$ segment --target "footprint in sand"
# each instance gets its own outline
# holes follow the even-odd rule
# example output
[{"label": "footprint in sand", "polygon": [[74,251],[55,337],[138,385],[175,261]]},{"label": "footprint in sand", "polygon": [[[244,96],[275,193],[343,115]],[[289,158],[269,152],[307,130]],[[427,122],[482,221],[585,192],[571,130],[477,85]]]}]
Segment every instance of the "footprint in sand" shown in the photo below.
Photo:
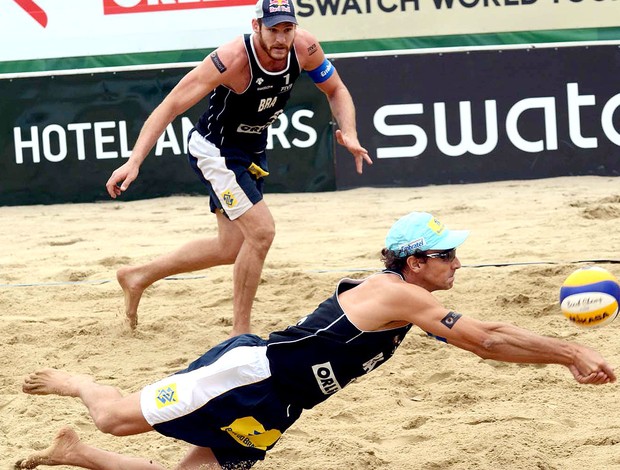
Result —
[{"label": "footprint in sand", "polygon": [[446,372],[436,373],[431,375],[426,381],[426,384],[432,384],[440,382],[445,380],[449,378],[454,375],[454,371],[448,371]]},{"label": "footprint in sand", "polygon": [[131,258],[124,256],[107,257],[102,259],[97,262],[99,265],[107,267],[114,267],[131,264]]},{"label": "footprint in sand", "polygon": [[612,205],[597,205],[582,210],[582,216],[587,219],[594,220],[607,220],[620,218],[620,207],[616,207]]},{"label": "footprint in sand", "polygon": [[74,238],[76,239],[66,240],[51,241],[47,243],[50,246],[67,246],[75,244],[86,240],[79,238]]}]

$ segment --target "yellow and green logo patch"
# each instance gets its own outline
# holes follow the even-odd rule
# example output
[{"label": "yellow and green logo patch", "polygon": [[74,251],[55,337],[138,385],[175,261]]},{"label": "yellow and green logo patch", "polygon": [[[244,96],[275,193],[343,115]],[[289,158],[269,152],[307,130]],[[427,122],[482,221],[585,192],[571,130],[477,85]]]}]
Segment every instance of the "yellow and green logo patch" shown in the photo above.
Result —
[{"label": "yellow and green logo patch", "polygon": [[178,402],[178,398],[176,386],[176,383],[173,383],[167,386],[156,390],[155,397],[158,410]]},{"label": "yellow and green logo patch", "polygon": [[428,223],[428,227],[432,230],[437,234],[439,235],[443,232],[444,228],[444,225],[440,221],[435,218],[431,218]]},{"label": "yellow and green logo patch", "polygon": [[223,193],[222,193],[221,197],[225,204],[230,208],[234,207],[237,203],[238,202],[230,190],[227,190]]}]

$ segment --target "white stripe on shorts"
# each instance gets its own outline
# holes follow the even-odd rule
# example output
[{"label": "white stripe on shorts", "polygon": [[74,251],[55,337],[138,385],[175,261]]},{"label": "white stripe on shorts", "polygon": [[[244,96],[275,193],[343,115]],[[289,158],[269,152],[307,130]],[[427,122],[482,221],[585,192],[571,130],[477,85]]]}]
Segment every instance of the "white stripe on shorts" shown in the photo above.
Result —
[{"label": "white stripe on shorts", "polygon": [[192,371],[173,375],[143,388],[141,392],[140,402],[143,415],[148,423],[152,426],[161,423],[189,414],[203,406],[211,400],[235,388],[258,382],[270,377],[271,373],[266,355],[267,346],[239,346],[225,353],[214,363]]},{"label": "white stripe on shorts", "polygon": [[[234,220],[250,209],[253,205],[243,190],[238,184],[234,172],[226,167],[225,160],[221,155],[220,150],[197,132],[193,132],[189,142],[189,151],[197,160],[197,165],[204,177],[211,185],[216,195],[230,220]],[[230,207],[229,200],[223,199],[227,193],[231,194],[235,204]]]}]

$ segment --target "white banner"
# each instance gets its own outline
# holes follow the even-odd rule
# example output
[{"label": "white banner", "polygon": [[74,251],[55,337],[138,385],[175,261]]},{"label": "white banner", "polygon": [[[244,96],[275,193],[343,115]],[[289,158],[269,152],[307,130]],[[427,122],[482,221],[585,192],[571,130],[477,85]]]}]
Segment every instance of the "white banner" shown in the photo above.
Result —
[{"label": "white banner", "polygon": [[10,61],[85,56],[214,48],[240,34],[251,31],[251,21],[254,16],[254,0],[40,0],[0,0],[1,9],[0,20],[0,61]]},{"label": "white banner", "polygon": [[[241,34],[251,31],[255,0],[0,0],[0,62],[13,61],[204,49],[215,48]],[[532,31],[553,31],[606,28],[620,28],[620,0],[295,0],[300,27],[311,30],[321,41],[360,41],[393,38],[406,38]],[[568,35],[563,41],[579,40]]]},{"label": "white banner", "polygon": [[297,13],[300,24],[314,33],[323,41],[334,41],[456,35],[523,32],[616,27],[620,27],[620,0],[297,0]]}]

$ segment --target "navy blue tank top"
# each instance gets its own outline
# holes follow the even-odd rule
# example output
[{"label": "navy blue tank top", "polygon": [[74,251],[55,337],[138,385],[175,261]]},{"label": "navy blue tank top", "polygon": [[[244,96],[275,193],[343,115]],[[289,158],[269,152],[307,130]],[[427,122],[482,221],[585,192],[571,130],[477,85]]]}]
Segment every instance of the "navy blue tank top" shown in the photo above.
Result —
[{"label": "navy blue tank top", "polygon": [[281,114],[290,96],[293,85],[301,72],[294,46],[289,54],[286,69],[276,72],[271,72],[264,69],[258,61],[251,35],[247,33],[244,37],[244,43],[250,66],[250,82],[246,90],[238,94],[222,84],[210,93],[208,110],[200,117],[196,127],[198,132],[219,148],[229,147],[241,149],[249,153],[258,153],[264,151],[267,143],[267,129]]},{"label": "navy blue tank top", "polygon": [[[282,331],[272,333],[269,337],[267,352],[273,379],[277,382],[286,400],[303,408],[310,409],[344,387],[356,378],[373,370],[391,357],[411,327],[411,324],[387,330],[375,331],[362,331],[350,322],[339,303],[338,295],[360,284],[363,280],[342,279],[339,283],[333,296],[320,304],[315,311],[296,324]],[[387,270],[382,273],[398,274]]]}]

